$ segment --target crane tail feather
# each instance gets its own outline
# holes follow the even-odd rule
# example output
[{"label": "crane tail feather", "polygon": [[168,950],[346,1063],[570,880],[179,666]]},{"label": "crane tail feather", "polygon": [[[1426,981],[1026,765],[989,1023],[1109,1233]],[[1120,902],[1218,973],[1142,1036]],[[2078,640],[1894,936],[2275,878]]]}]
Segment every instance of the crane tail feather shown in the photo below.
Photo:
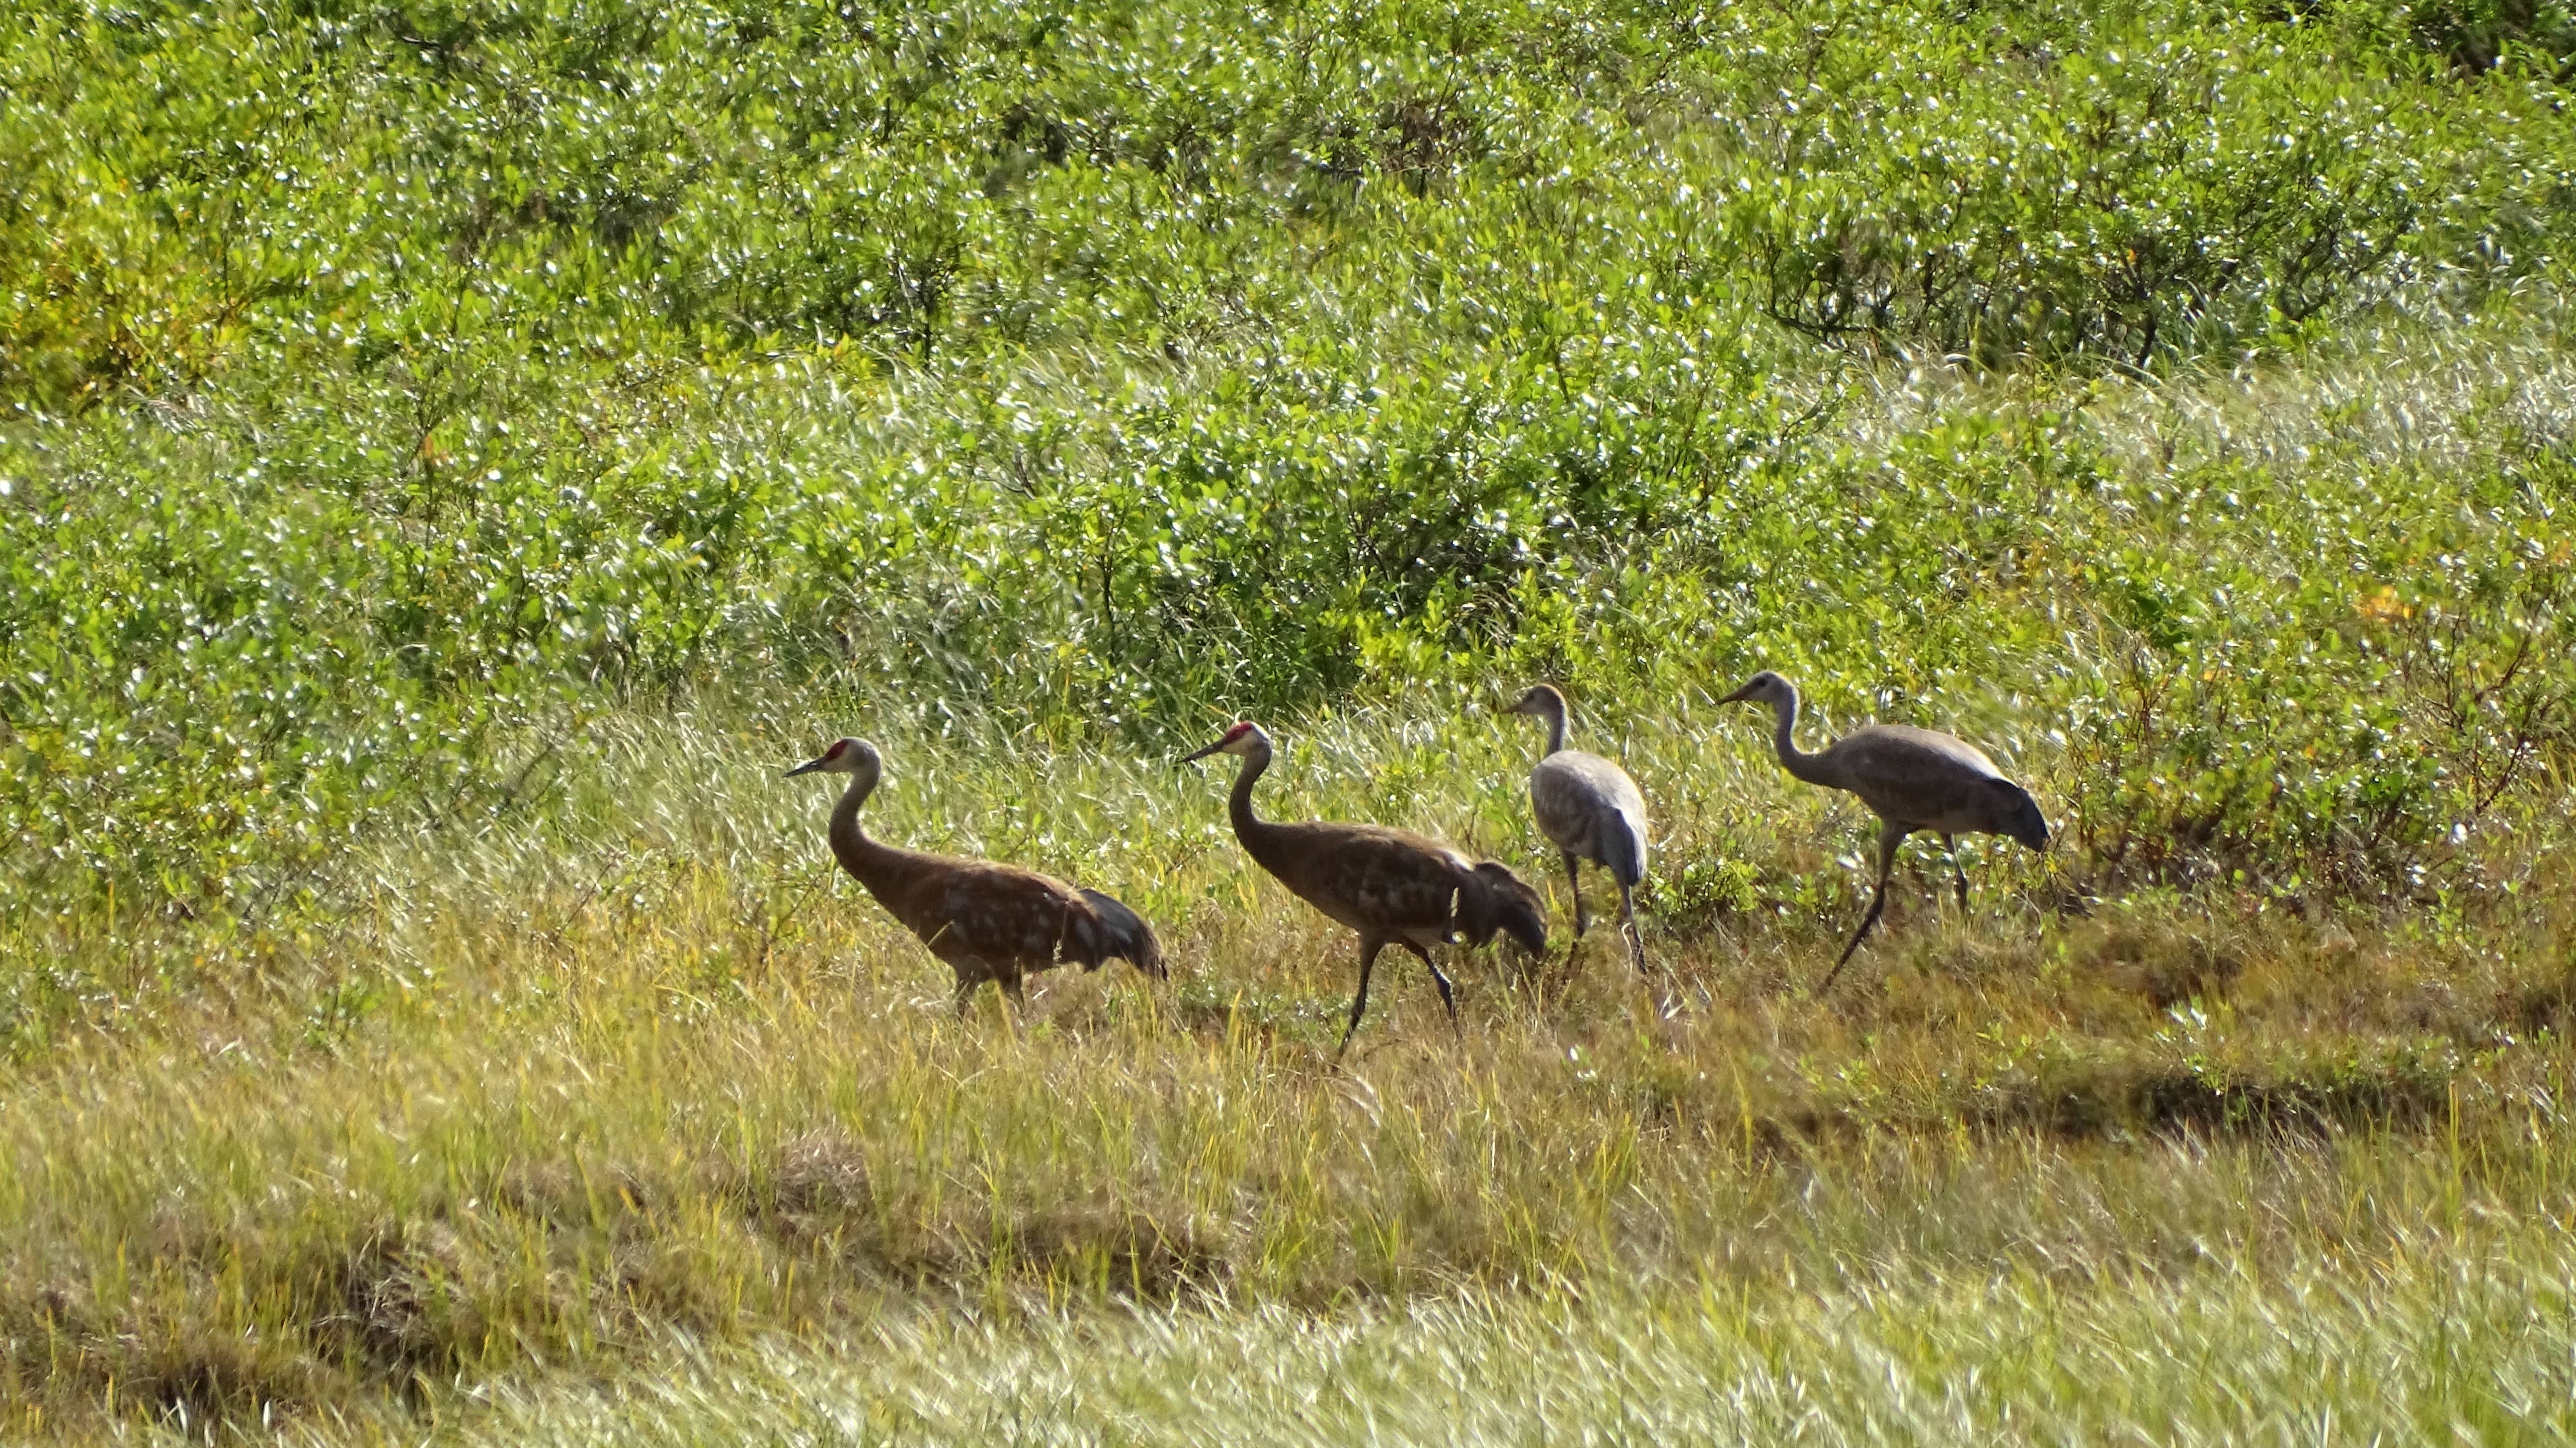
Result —
[{"label": "crane tail feather", "polygon": [[1615,824],[1600,831],[1599,843],[1603,863],[1621,884],[1632,890],[1642,882],[1645,870],[1646,847],[1645,830],[1641,821],[1620,810],[1615,816]]},{"label": "crane tail feather", "polygon": [[1081,887],[1078,891],[1097,915],[1101,931],[1099,958],[1124,958],[1150,977],[1166,979],[1167,973],[1158,939],[1149,924],[1133,910],[1105,893]]},{"label": "crane tail feather", "polygon": [[1508,934],[1533,956],[1546,953],[1545,911],[1537,893],[1498,861],[1478,861],[1453,894],[1453,930],[1463,934],[1471,946],[1482,946],[1499,931]]},{"label": "crane tail feather", "polygon": [[2001,817],[1994,832],[2008,836],[2035,850],[2044,850],[2052,833],[2044,815],[2033,797],[2019,785],[2003,779],[1990,781],[2001,805]]}]

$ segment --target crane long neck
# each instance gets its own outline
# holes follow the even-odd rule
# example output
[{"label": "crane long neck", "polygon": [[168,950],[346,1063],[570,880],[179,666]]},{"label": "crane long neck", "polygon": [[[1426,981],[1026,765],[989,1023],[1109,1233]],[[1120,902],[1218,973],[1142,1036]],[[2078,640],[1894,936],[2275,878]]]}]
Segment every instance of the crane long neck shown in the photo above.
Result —
[{"label": "crane long neck", "polygon": [[877,784],[875,777],[855,774],[835,805],[829,821],[828,839],[834,855],[847,873],[867,885],[885,867],[896,862],[902,853],[869,837],[859,823],[860,808]]},{"label": "crane long neck", "polygon": [[1818,756],[1801,752],[1794,741],[1794,731],[1800,708],[1800,699],[1793,688],[1786,697],[1775,703],[1775,745],[1779,760],[1793,776],[1810,783],[1827,783]]},{"label": "crane long neck", "polygon": [[1540,716],[1547,727],[1548,735],[1546,754],[1551,755],[1565,748],[1568,723],[1566,706],[1561,698],[1541,695]]},{"label": "crane long neck", "polygon": [[1272,762],[1273,752],[1265,747],[1244,756],[1229,797],[1229,815],[1238,838],[1248,846],[1271,828],[1254,814],[1252,803],[1252,792],[1255,783]]}]

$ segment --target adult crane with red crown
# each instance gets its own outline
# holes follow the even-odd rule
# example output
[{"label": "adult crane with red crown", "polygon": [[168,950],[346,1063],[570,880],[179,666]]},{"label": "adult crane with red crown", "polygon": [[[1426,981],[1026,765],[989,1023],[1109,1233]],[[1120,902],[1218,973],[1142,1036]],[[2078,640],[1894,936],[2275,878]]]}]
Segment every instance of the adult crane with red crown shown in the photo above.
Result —
[{"label": "adult crane with red crown", "polygon": [[1022,999],[1022,976],[1068,962],[1095,971],[1109,958],[1124,958],[1152,978],[1168,978],[1159,943],[1150,926],[1132,910],[1107,895],[1016,866],[903,849],[873,840],[859,824],[860,807],[879,783],[883,763],[876,747],[860,738],[841,738],[815,759],[786,772],[788,777],[812,773],[842,773],[851,777],[830,817],[828,840],[842,868],[956,973],[956,1008],[962,1016],[976,987],[989,979],[1014,1000]]},{"label": "adult crane with red crown", "polygon": [[1545,954],[1546,936],[1542,901],[1533,889],[1497,861],[1474,861],[1448,845],[1415,833],[1380,826],[1317,821],[1281,824],[1256,817],[1251,800],[1253,786],[1275,757],[1271,739],[1248,720],[1232,726],[1221,738],[1185,757],[1184,763],[1222,752],[1241,761],[1228,806],[1235,834],[1253,859],[1308,904],[1360,934],[1360,978],[1341,1045],[1345,1051],[1364,1013],[1374,960],[1389,943],[1409,950],[1426,964],[1455,1028],[1454,986],[1429,953],[1429,946],[1460,941],[1481,947],[1501,931],[1535,955]]}]

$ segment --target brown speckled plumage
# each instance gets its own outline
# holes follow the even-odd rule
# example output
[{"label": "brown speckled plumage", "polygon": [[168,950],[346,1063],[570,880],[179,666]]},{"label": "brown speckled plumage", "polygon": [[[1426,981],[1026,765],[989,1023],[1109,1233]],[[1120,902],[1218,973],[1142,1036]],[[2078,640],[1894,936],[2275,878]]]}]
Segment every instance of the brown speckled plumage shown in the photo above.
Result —
[{"label": "brown speckled plumage", "polygon": [[1188,759],[1224,752],[1243,760],[1230,796],[1230,818],[1239,840],[1255,861],[1319,911],[1360,934],[1360,980],[1342,1042],[1345,1049],[1364,1012],[1374,959],[1390,943],[1410,951],[1425,963],[1455,1024],[1453,985],[1429,954],[1429,946],[1459,941],[1479,947],[1505,932],[1533,953],[1544,953],[1546,941],[1542,903],[1534,890],[1497,861],[1474,861],[1452,847],[1415,833],[1379,826],[1323,822],[1279,823],[1258,819],[1250,803],[1253,785],[1274,758],[1270,740],[1256,725],[1244,722]]},{"label": "brown speckled plumage", "polygon": [[859,823],[860,808],[881,777],[881,757],[867,741],[846,738],[789,775],[834,771],[852,776],[831,815],[828,841],[841,866],[956,974],[956,1006],[962,1012],[975,987],[989,979],[1014,998],[1021,996],[1023,976],[1066,962],[1097,970],[1109,958],[1124,958],[1157,979],[1166,975],[1157,938],[1140,916],[1110,897],[1016,866],[933,854],[884,844],[870,837]]}]

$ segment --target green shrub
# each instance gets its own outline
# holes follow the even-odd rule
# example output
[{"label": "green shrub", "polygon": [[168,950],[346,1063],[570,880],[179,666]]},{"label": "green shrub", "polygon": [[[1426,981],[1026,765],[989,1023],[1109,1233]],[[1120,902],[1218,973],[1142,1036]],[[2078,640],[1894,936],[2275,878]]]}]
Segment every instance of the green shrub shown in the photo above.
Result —
[{"label": "green shrub", "polygon": [[[2553,80],[2517,63],[2454,78],[2396,13],[2344,7],[2265,19],[2192,5],[1600,12],[1543,5],[1321,12],[1109,5],[1083,10],[487,1],[299,8],[22,5],[0,57],[0,201],[1,759],[11,876],[49,894],[101,879],[183,902],[290,891],[381,821],[527,807],[589,714],[711,688],[743,696],[823,686],[936,701],[955,725],[1166,744],[1225,708],[1289,714],[1408,688],[1550,672],[1647,708],[1761,662],[1795,670],[1837,715],[1980,711],[2055,769],[2104,881],[2255,874],[2381,889],[2557,759],[2558,526],[2488,445],[2405,472],[2356,456],[2279,470],[2137,465],[2084,376],[2333,352],[2367,307],[2514,309],[2558,275],[2574,146]],[[1991,399],[1874,411],[1906,378],[1809,337],[2022,371]],[[2380,557],[2354,543],[2383,490],[2402,493],[2454,553]],[[2516,716],[2494,716],[2477,689],[2527,642]],[[2437,559],[2531,547],[2499,583]],[[2400,627],[2357,627],[2355,597],[2401,597]],[[2306,719],[2251,753],[2212,741]]]}]

